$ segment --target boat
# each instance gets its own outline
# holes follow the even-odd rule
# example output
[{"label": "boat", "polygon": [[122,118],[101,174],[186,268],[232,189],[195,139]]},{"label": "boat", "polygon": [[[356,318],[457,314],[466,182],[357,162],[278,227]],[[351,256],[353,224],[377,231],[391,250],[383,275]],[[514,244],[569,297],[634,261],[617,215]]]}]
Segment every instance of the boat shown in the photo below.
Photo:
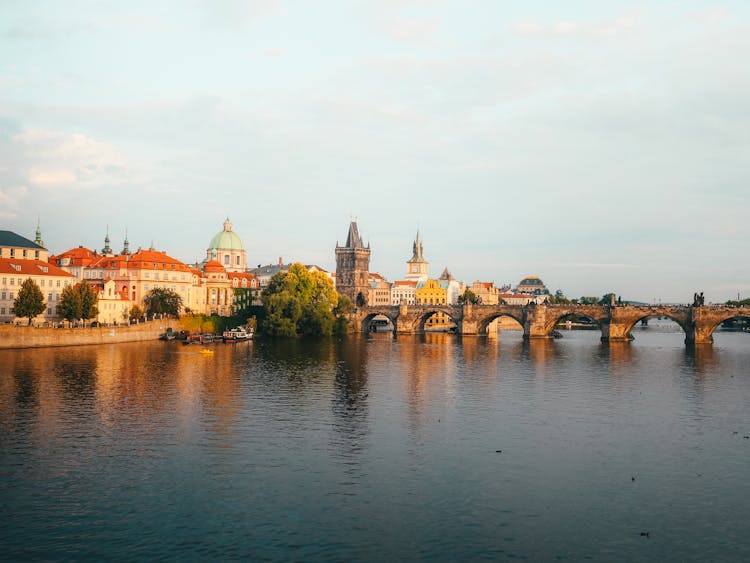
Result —
[{"label": "boat", "polygon": [[252,328],[249,332],[242,327],[237,327],[230,330],[224,331],[222,337],[224,342],[235,342],[251,340],[253,336]]}]

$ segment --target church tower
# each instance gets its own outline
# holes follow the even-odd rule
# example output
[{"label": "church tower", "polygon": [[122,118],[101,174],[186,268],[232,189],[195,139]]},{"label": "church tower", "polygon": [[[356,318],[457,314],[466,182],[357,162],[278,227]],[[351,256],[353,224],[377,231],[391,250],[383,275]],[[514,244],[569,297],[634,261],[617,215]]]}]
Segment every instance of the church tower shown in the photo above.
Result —
[{"label": "church tower", "polygon": [[413,244],[413,255],[407,262],[407,273],[405,278],[406,280],[422,282],[427,281],[428,277],[428,262],[423,259],[423,247],[419,231],[417,231],[414,243]]},{"label": "church tower", "polygon": [[357,222],[351,221],[345,247],[336,245],[335,251],[336,257],[336,290],[340,293],[349,297],[355,306],[363,306],[367,304],[367,298],[369,291],[369,269],[370,249],[369,244],[365,247],[358,232]]}]

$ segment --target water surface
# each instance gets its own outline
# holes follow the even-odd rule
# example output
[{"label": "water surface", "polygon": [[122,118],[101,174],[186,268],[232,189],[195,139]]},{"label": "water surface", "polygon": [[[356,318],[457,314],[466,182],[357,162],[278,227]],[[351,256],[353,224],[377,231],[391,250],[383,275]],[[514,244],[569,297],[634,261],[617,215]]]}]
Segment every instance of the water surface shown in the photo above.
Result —
[{"label": "water surface", "polygon": [[634,343],[602,345],[591,331],[565,332],[562,340],[524,343],[518,333],[503,333],[499,339],[436,334],[395,339],[386,334],[335,340],[268,341],[216,346],[213,356],[200,356],[197,348],[162,342],[0,352],[0,549],[9,559],[141,559],[448,560],[509,559],[723,561],[750,560],[750,437],[750,372],[750,334],[718,333],[714,346],[686,351],[681,333],[653,326],[637,331]]}]

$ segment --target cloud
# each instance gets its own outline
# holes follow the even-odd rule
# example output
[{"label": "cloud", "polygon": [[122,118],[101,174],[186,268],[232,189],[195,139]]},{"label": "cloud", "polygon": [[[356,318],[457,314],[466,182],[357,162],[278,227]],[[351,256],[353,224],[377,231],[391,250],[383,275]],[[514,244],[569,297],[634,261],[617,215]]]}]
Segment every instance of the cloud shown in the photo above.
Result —
[{"label": "cloud", "polygon": [[261,18],[269,16],[281,10],[281,0],[211,0],[203,2],[208,23],[218,27],[235,28],[240,28]]},{"label": "cloud", "polygon": [[576,37],[595,40],[610,39],[629,35],[637,29],[638,19],[635,15],[622,15],[608,20],[591,22],[567,20],[545,23],[534,20],[518,21],[512,24],[511,28],[516,34],[530,36],[540,36],[553,38]]},{"label": "cloud", "polygon": [[389,36],[399,41],[413,43],[423,43],[431,41],[442,22],[439,18],[400,18],[386,22],[386,31]]},{"label": "cloud", "polygon": [[[45,130],[28,130],[13,136],[5,151],[0,150],[0,165],[26,184],[36,188],[79,189],[88,189],[125,182],[129,175],[124,158],[110,145],[96,141],[84,135]],[[10,155],[14,156],[13,162],[5,159]]]}]

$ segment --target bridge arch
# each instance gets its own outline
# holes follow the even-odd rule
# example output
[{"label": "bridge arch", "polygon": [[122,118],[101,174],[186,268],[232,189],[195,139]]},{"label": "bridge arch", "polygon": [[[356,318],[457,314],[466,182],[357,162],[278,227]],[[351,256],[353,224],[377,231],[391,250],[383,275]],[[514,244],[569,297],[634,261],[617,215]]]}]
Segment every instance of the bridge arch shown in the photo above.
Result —
[{"label": "bridge arch", "polygon": [[424,333],[428,320],[432,317],[440,313],[446,316],[455,326],[455,331],[458,331],[461,325],[461,318],[460,313],[452,308],[437,306],[433,308],[428,305],[427,308],[423,308],[419,313],[415,321],[415,327],[418,333]]},{"label": "bridge arch", "polygon": [[723,308],[719,310],[710,311],[708,314],[700,315],[695,321],[695,329],[697,340],[704,342],[709,342],[713,340],[713,334],[720,325],[726,321],[736,319],[744,319],[750,321],[750,308],[744,307],[742,308]]},{"label": "bridge arch", "polygon": [[390,321],[394,328],[394,334],[397,330],[398,313],[394,313],[392,310],[382,309],[370,309],[365,317],[364,316],[360,322],[360,331],[364,333],[369,333],[374,319],[377,317],[382,316],[386,317]]},{"label": "bridge arch", "polygon": [[609,321],[605,306],[572,306],[568,308],[549,310],[551,313],[546,320],[544,327],[544,335],[550,335],[554,329],[556,325],[558,325],[562,319],[573,316],[586,318],[593,322],[599,330],[603,339],[606,335],[607,329],[607,325]]},{"label": "bridge arch", "polygon": [[651,312],[632,317],[625,322],[624,334],[629,336],[632,340],[632,330],[636,324],[646,319],[661,318],[666,318],[672,321],[680,327],[687,338],[690,336],[691,332],[689,324],[689,320],[678,315],[673,314],[668,311],[660,311],[656,312]]},{"label": "bridge arch", "polygon": [[501,311],[499,312],[494,312],[481,318],[477,324],[478,334],[482,335],[487,334],[489,325],[494,321],[503,317],[507,317],[516,321],[523,332],[524,320],[522,314],[516,314],[506,311]]}]

